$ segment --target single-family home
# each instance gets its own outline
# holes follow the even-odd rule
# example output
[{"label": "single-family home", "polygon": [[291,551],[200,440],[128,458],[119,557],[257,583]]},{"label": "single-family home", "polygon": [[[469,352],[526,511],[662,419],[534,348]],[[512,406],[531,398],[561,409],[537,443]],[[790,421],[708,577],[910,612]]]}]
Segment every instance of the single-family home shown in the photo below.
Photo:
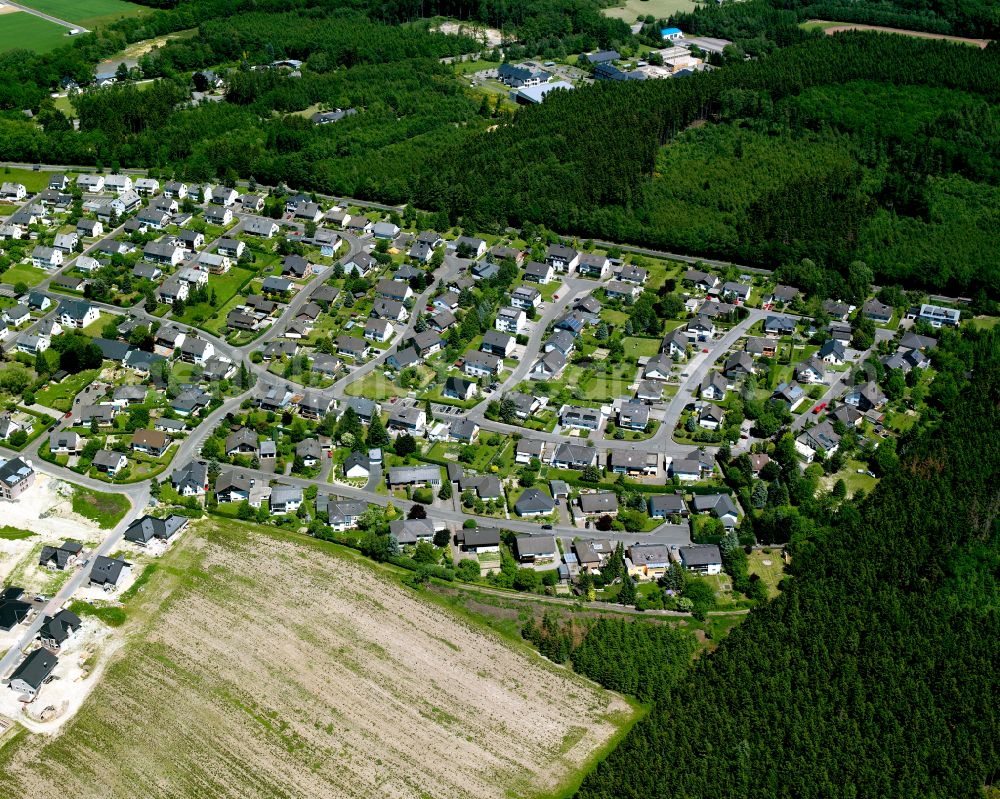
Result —
[{"label": "single-family home", "polygon": [[126,468],[128,462],[126,456],[122,453],[104,449],[95,453],[92,463],[93,467],[98,471],[106,474],[110,477],[114,477],[119,472]]},{"label": "single-family home", "polygon": [[557,272],[563,272],[568,273],[577,267],[580,261],[580,254],[573,248],[560,244],[554,244],[547,246],[545,262],[549,265]]},{"label": "single-family home", "polygon": [[555,507],[553,499],[546,493],[538,488],[527,488],[514,503],[514,511],[518,516],[527,517],[533,517],[552,513]]},{"label": "single-family home", "polygon": [[682,566],[687,570],[697,573],[709,575],[717,575],[722,573],[722,558],[718,545],[698,545],[681,547],[679,551]]}]

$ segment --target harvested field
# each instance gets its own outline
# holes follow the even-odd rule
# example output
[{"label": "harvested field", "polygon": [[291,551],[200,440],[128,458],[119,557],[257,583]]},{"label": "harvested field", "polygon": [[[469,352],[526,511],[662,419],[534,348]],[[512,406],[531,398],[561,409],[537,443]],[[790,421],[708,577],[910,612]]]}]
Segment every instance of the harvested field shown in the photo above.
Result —
[{"label": "harvested field", "polygon": [[870,31],[899,34],[912,37],[930,39],[937,39],[966,44],[985,49],[991,40],[985,39],[970,38],[939,34],[880,26],[850,23],[834,23],[822,20],[810,20],[804,25],[822,28],[827,35],[832,35],[840,32],[853,31]]},{"label": "harvested field", "polygon": [[131,605],[127,640],[76,717],[55,737],[20,736],[4,748],[0,765],[0,797],[237,797],[477,797],[531,796],[564,789],[633,717],[633,709],[621,698],[544,661],[399,585],[391,576],[329,546],[234,523],[211,521],[194,526],[159,562],[160,568]]}]

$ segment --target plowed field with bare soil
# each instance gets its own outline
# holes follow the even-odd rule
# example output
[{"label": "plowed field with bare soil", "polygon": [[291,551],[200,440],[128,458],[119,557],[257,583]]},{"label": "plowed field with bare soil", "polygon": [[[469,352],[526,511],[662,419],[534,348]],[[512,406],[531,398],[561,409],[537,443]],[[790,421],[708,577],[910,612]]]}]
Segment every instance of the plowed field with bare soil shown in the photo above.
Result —
[{"label": "plowed field with bare soil", "polygon": [[624,701],[400,585],[393,576],[325,544],[271,533],[260,528],[210,521],[184,532],[129,609],[126,641],[75,718],[53,737],[19,734],[0,751],[0,797],[44,799],[141,797],[285,798],[500,797],[536,796],[563,790],[633,718],[633,709]]}]

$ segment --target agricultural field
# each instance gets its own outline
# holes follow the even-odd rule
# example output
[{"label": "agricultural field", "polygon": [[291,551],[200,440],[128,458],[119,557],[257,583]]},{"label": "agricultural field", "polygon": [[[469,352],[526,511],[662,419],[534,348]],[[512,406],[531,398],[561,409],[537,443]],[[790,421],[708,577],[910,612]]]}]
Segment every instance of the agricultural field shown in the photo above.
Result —
[{"label": "agricultural field", "polygon": [[253,526],[213,520],[195,525],[163,557],[143,590],[130,598],[125,628],[127,639],[76,716],[56,736],[19,736],[4,747],[0,769],[0,795],[45,798],[149,795],[233,797],[522,797],[564,793],[635,715],[627,701],[537,657],[518,644],[400,585],[390,574],[321,542],[275,534]]},{"label": "agricultural field", "polygon": [[89,29],[126,17],[139,15],[145,11],[141,6],[121,0],[24,0],[20,4],[65,21],[77,24]]},{"label": "agricultural field", "polygon": [[[70,42],[66,28],[42,18],[17,10],[9,10],[0,14],[0,53],[16,49],[29,50],[37,52],[47,52]],[[12,8],[5,5],[5,9]]]},{"label": "agricultural field", "polygon": [[667,18],[675,12],[689,12],[695,8],[695,0],[627,0],[622,6],[604,9],[605,16],[621,19],[630,24],[635,22],[637,18],[652,15],[655,19]]}]

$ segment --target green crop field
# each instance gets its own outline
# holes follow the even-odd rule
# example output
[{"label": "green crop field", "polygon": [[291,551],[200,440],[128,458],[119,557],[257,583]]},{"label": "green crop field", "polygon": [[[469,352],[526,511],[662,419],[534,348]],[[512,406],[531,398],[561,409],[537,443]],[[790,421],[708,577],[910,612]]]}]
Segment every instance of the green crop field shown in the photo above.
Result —
[{"label": "green crop field", "polygon": [[46,52],[68,43],[70,39],[65,28],[54,23],[24,12],[15,12],[0,15],[0,52],[16,49],[32,50],[38,52]]},{"label": "green crop field", "polygon": [[121,18],[140,14],[145,11],[141,6],[121,0],[25,0],[21,5],[32,8],[60,19],[92,29],[96,26],[109,23]]}]

